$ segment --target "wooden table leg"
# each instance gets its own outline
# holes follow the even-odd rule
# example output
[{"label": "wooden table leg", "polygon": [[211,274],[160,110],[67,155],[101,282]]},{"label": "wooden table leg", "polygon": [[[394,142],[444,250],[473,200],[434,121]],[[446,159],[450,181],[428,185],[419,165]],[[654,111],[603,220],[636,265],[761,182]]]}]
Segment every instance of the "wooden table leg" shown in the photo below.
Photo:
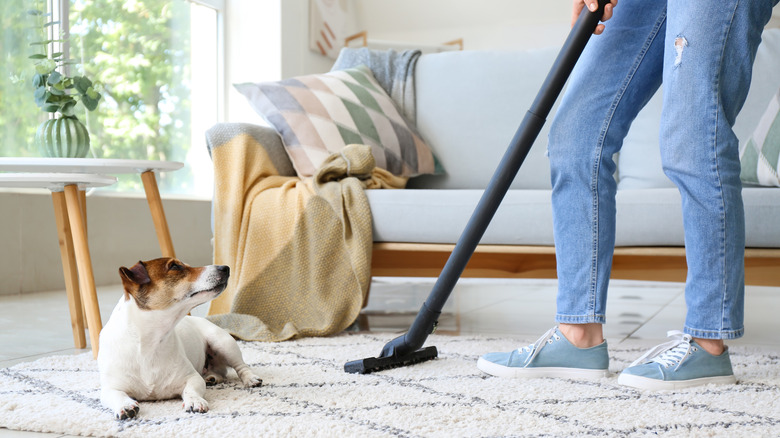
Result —
[{"label": "wooden table leg", "polygon": [[85,233],[88,238],[88,225],[87,218],[86,195],[86,190],[79,190],[79,201],[81,210],[81,214],[84,222],[84,227]]},{"label": "wooden table leg", "polygon": [[154,172],[150,170],[142,173],[141,176],[150,210],[156,231],[162,254],[165,257],[175,257],[175,254],[160,196]]},{"label": "wooden table leg", "polygon": [[78,189],[77,185],[66,185],[64,189],[68,215],[70,221],[72,233],[82,299],[85,303],[87,324],[94,358],[97,357],[99,346],[99,336],[102,326],[90,254],[87,242],[86,232],[80,206]]},{"label": "wooden table leg", "polygon": [[52,192],[52,196],[57,227],[62,264],[70,312],[74,343],[75,348],[82,349],[86,347],[86,342],[82,303],[80,295],[77,269],[75,261],[75,256],[70,225],[68,217],[65,197],[63,192]]},{"label": "wooden table leg", "polygon": [[[79,203],[81,211],[81,215],[83,219],[84,231],[85,236],[87,240],[86,243],[88,248],[88,222],[87,218],[86,195],[86,190],[79,190]],[[86,310],[84,306],[84,300],[81,300],[82,308],[82,320],[85,320]],[[72,233],[71,235],[71,242],[72,240]]]}]

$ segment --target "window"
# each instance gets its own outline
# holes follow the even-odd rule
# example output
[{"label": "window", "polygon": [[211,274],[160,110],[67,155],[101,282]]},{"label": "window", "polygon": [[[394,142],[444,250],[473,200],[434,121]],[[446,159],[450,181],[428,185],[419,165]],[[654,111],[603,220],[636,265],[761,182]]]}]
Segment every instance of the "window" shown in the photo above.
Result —
[{"label": "window", "polygon": [[[205,144],[204,132],[221,118],[220,17],[222,5],[219,1],[157,0],[26,0],[2,3],[3,44],[0,50],[4,70],[31,78],[32,64],[27,58],[32,52],[28,41],[41,40],[27,15],[29,9],[47,10],[66,29],[70,30],[69,46],[63,50],[89,78],[100,84],[103,97],[97,110],[90,113],[82,109],[78,116],[90,131],[92,157],[103,158],[159,159],[185,162],[185,167],[179,171],[160,174],[158,182],[162,192],[189,194],[210,198],[212,187],[211,164]],[[4,156],[36,156],[38,151],[30,150],[30,140],[41,117],[46,117],[33,103],[32,89],[24,82],[12,89],[0,80],[0,121],[5,140],[1,149]],[[142,190],[140,179],[124,177],[111,189],[122,191]]]}]

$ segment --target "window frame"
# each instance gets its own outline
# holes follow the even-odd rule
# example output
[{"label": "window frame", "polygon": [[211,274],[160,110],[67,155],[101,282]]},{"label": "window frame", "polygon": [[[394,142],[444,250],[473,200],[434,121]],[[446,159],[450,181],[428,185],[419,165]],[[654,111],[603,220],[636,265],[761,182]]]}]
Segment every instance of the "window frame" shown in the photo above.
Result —
[{"label": "window frame", "polygon": [[217,122],[224,122],[226,118],[226,80],[225,71],[226,55],[225,20],[225,0],[188,0],[189,2],[212,8],[216,11],[217,29],[217,85]]}]

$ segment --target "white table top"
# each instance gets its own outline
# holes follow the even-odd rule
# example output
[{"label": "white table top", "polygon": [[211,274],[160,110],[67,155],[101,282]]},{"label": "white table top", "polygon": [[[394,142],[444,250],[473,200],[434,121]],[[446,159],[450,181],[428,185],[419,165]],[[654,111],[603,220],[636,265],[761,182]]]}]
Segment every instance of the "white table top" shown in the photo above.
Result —
[{"label": "white table top", "polygon": [[94,174],[68,173],[0,173],[0,187],[13,188],[38,188],[47,189],[53,191],[63,191],[65,186],[76,184],[82,190],[87,188],[108,186],[116,183],[117,177]]},{"label": "white table top", "polygon": [[57,172],[91,174],[118,174],[141,173],[151,170],[156,171],[171,171],[180,169],[184,164],[180,162],[145,160],[85,158],[51,158],[37,157],[33,158],[19,157],[0,157],[0,171],[19,172]]}]

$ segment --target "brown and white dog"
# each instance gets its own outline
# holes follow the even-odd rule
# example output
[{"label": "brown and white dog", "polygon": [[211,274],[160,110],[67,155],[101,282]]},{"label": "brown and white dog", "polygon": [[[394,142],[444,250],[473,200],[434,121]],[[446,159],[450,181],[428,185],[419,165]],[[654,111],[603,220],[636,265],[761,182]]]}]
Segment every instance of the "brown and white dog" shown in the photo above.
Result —
[{"label": "brown and white dog", "polygon": [[206,385],[220,383],[226,378],[228,365],[234,369],[246,387],[260,386],[263,382],[244,362],[238,345],[229,333],[205,319],[187,315],[193,308],[218,296],[226,288],[230,268],[222,266],[191,267],[173,258],[162,258],[139,262],[131,268],[121,267],[119,271],[125,291],[100,334],[98,360],[101,384],[101,400],[120,419],[133,418],[139,411],[138,401],[159,400],[182,397],[184,410],[191,412],[208,412],[208,404],[204,398]]}]

